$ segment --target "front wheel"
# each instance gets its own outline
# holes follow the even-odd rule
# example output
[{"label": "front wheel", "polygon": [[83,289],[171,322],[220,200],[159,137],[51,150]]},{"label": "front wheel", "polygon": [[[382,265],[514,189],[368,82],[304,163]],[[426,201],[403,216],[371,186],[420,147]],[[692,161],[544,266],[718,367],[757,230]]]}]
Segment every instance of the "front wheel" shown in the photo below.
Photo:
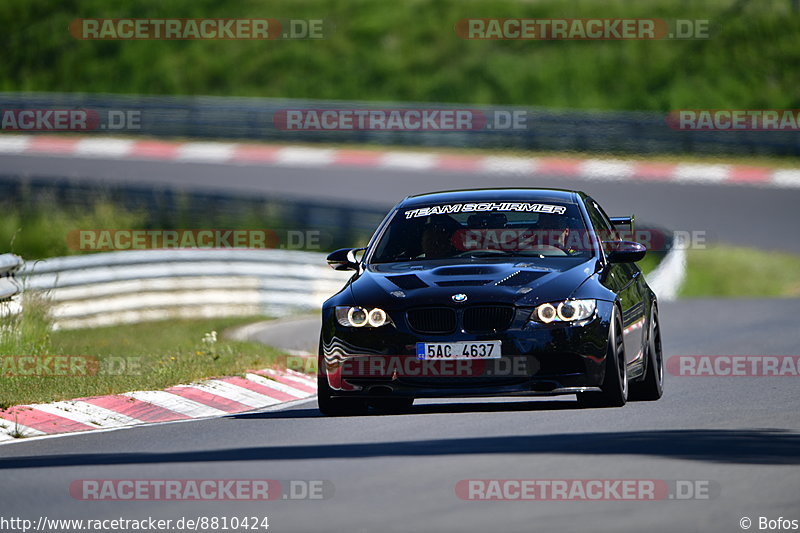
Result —
[{"label": "front wheel", "polygon": [[622,322],[615,306],[612,313],[605,366],[605,372],[600,392],[589,392],[577,394],[579,404],[583,407],[619,407],[624,406],[628,398],[628,385],[627,366],[622,335]]},{"label": "front wheel", "polygon": [[356,416],[367,413],[367,404],[362,400],[358,398],[341,398],[332,396],[332,391],[327,381],[327,377],[318,372],[318,378],[317,397],[318,407],[322,414],[329,416]]},{"label": "front wheel", "polygon": [[663,387],[664,365],[660,331],[660,327],[657,309],[654,304],[651,316],[647,347],[647,353],[645,374],[643,380],[639,382],[635,382],[631,384],[631,400],[648,401],[652,401],[660,399],[663,394]]}]

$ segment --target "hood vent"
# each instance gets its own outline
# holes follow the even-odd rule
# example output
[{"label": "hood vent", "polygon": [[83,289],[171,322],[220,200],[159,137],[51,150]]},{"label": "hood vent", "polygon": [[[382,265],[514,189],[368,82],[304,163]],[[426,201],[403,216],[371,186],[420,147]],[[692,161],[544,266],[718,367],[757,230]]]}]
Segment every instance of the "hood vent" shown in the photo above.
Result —
[{"label": "hood vent", "polygon": [[451,267],[441,267],[434,270],[433,273],[439,276],[459,276],[482,275],[491,275],[498,272],[497,268],[489,266],[453,266]]},{"label": "hood vent", "polygon": [[428,287],[426,283],[422,281],[419,277],[414,274],[409,274],[403,275],[388,276],[385,278],[393,283],[401,289],[410,290]]},{"label": "hood vent", "polygon": [[436,285],[443,287],[472,286],[480,286],[485,285],[491,282],[491,280],[449,280],[443,281],[436,282]]},{"label": "hood vent", "polygon": [[548,272],[524,270],[520,270],[503,279],[496,283],[497,286],[525,286],[534,281],[547,274]]}]

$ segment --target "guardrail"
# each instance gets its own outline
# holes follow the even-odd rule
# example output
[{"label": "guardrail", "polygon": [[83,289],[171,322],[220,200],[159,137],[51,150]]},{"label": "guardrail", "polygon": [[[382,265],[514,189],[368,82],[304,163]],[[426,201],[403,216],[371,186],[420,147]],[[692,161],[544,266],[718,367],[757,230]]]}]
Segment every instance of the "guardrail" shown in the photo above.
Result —
[{"label": "guardrail", "polygon": [[25,278],[26,290],[46,291],[52,303],[51,313],[56,329],[70,329],[110,325],[160,319],[259,315],[282,316],[296,312],[317,309],[326,298],[340,289],[349,275],[328,268],[323,254],[281,250],[141,250],[53,258],[26,264],[21,273]]},{"label": "guardrail", "polygon": [[[762,132],[752,131],[722,132],[673,130],[667,125],[665,113],[622,111],[610,112],[548,109],[544,108],[407,102],[401,103],[252,98],[124,95],[61,93],[0,93],[0,109],[88,109],[103,115],[109,111],[139,111],[140,123],[136,129],[102,130],[104,134],[113,133],[172,137],[249,139],[288,142],[292,141],[487,148],[511,148],[552,151],[608,152],[645,154],[662,153],[800,155],[800,137],[794,132]],[[289,131],[280,129],[273,120],[274,113],[289,109],[353,109],[463,109],[468,107],[491,117],[497,112],[506,114],[525,111],[524,129],[480,129],[468,131]]]},{"label": "guardrail", "polygon": [[22,286],[15,277],[15,273],[23,266],[24,262],[20,257],[13,254],[2,254],[0,257],[0,317],[16,314],[21,310],[20,303],[15,297],[22,292]]}]

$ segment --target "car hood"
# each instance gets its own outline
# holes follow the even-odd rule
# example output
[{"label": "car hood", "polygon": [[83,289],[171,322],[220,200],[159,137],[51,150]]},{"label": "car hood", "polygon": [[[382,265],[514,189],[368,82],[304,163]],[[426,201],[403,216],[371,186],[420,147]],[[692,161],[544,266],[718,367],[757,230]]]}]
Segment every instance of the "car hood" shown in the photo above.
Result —
[{"label": "car hood", "polygon": [[465,304],[488,303],[533,306],[546,301],[555,301],[569,298],[596,270],[596,259],[553,258],[542,260],[522,260],[508,261],[472,260],[467,262],[419,261],[368,265],[362,273],[349,285],[355,305],[383,306],[388,309],[421,305],[445,305],[454,303],[453,295],[466,295]]}]

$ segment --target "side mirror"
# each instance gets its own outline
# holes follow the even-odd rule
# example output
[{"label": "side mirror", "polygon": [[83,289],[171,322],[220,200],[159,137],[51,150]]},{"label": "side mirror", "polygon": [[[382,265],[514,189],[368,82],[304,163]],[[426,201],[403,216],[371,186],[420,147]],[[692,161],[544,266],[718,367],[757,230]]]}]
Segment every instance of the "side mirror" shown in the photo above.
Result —
[{"label": "side mirror", "polygon": [[640,260],[645,257],[647,250],[645,246],[639,243],[628,241],[614,241],[605,243],[608,245],[608,251],[606,255],[610,263],[632,263]]},{"label": "side mirror", "polygon": [[330,267],[337,271],[358,270],[359,264],[355,254],[362,249],[357,249],[345,248],[334,251],[327,256],[327,262]]}]

